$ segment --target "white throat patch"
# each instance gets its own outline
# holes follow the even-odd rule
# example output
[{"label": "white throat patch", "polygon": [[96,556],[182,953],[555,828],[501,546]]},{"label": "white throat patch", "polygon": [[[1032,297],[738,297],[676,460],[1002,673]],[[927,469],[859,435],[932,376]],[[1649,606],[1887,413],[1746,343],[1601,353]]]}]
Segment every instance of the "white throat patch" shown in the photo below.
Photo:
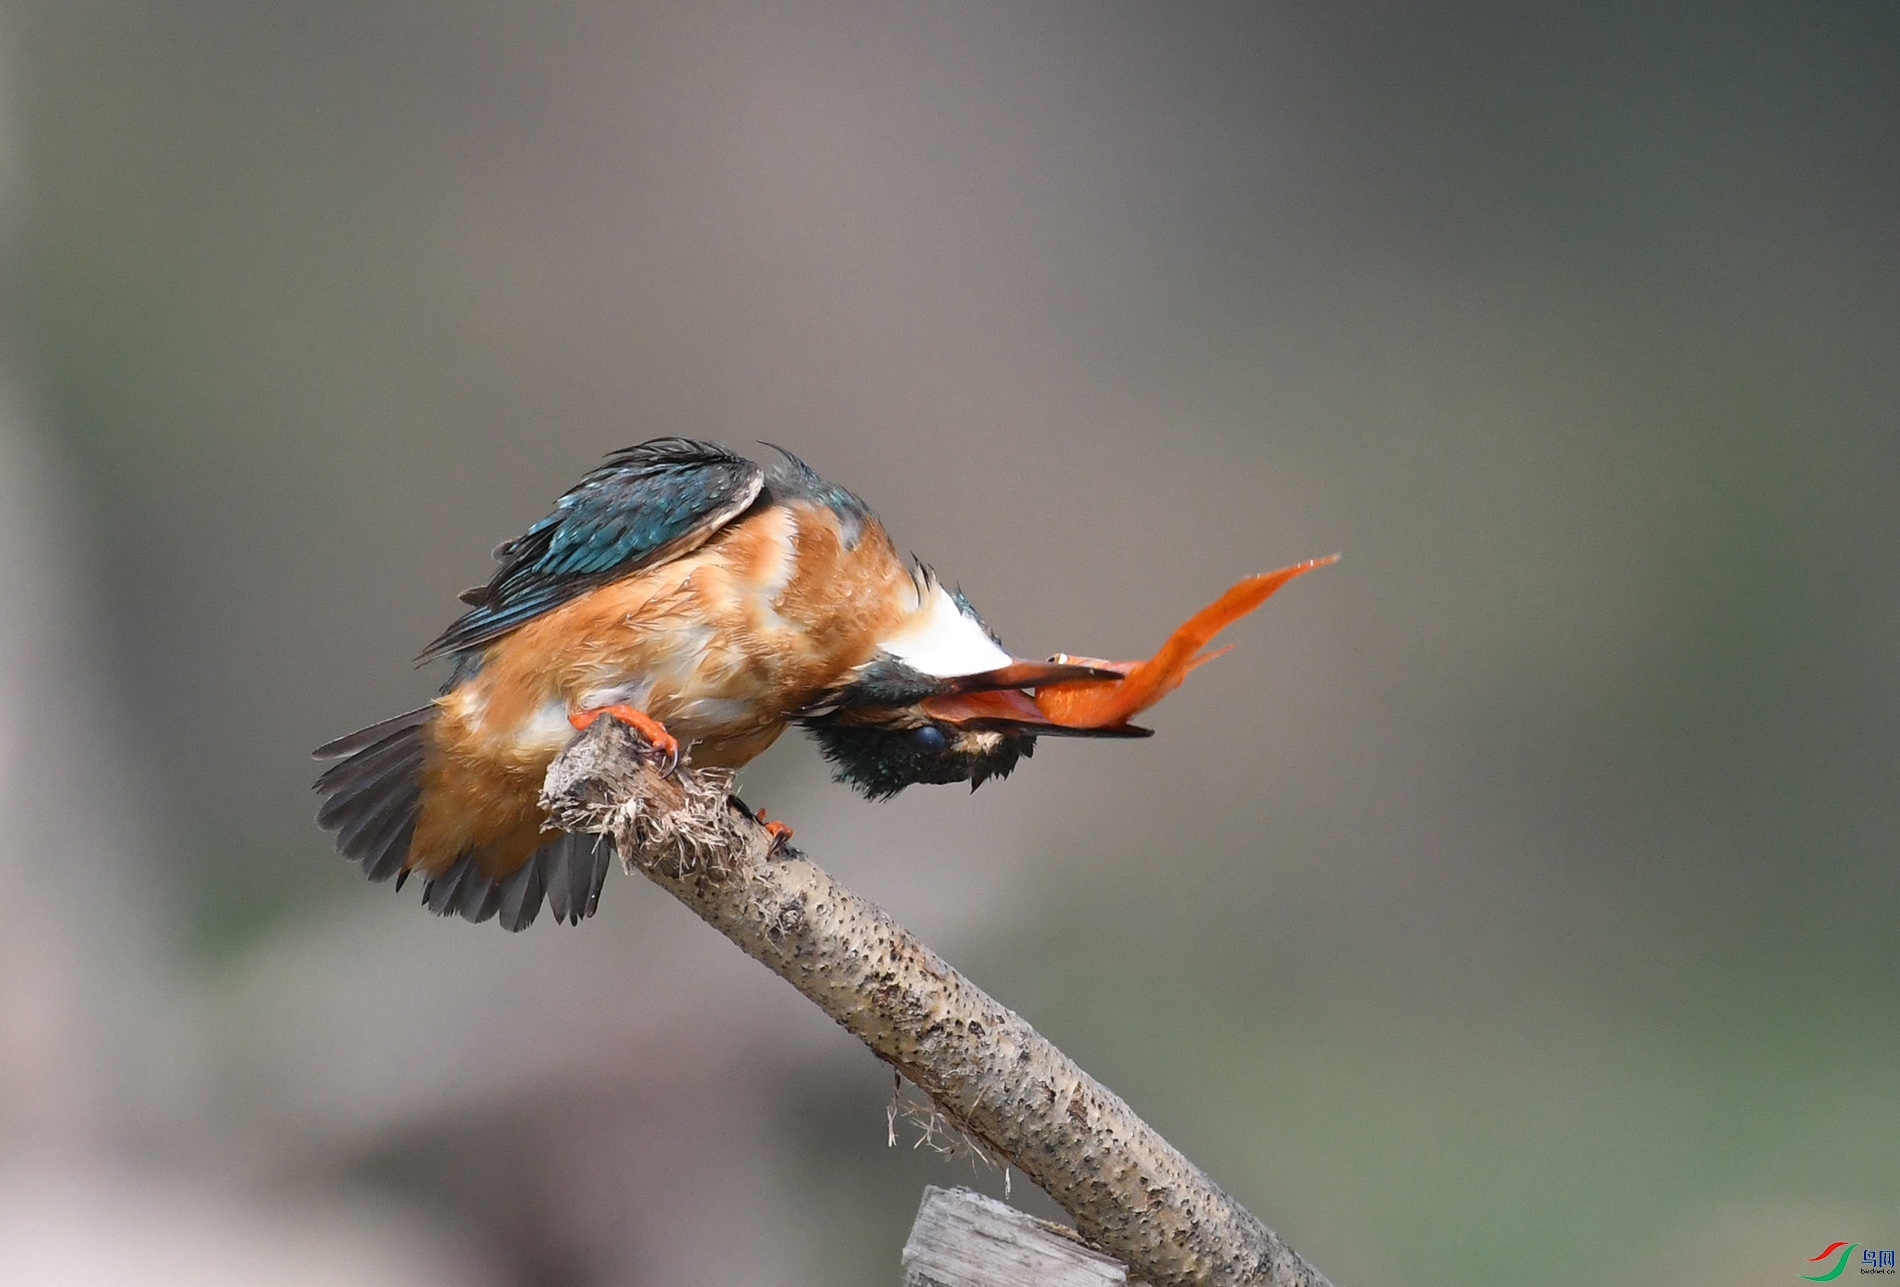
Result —
[{"label": "white throat patch", "polygon": [[916,671],[939,679],[987,672],[1008,665],[1013,659],[991,639],[979,622],[964,614],[943,586],[933,583],[928,585],[918,612],[909,617],[894,637],[879,642],[882,649]]}]

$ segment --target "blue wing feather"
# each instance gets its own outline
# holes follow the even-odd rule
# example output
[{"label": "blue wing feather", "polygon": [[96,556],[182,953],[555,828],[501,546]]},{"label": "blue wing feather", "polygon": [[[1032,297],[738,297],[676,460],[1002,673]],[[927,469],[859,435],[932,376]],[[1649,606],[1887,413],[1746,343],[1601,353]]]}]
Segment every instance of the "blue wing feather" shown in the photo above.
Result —
[{"label": "blue wing feather", "polygon": [[475,605],[426,648],[419,661],[476,648],[607,581],[667,561],[694,548],[751,505],[764,484],[760,466],[712,443],[664,437],[616,452],[559,500],[553,512],[495,551],[500,565],[487,586],[469,596]]}]

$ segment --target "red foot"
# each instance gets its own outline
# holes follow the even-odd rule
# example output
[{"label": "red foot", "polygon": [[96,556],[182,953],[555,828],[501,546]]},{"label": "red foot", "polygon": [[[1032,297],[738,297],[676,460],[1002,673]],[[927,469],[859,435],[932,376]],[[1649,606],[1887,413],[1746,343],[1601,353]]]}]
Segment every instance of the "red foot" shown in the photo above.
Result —
[{"label": "red foot", "polygon": [[578,730],[585,730],[603,715],[610,716],[636,730],[656,749],[664,755],[670,768],[678,763],[680,752],[679,743],[661,723],[646,713],[624,704],[614,704],[606,706],[570,713],[569,721]]},{"label": "red foot", "polygon": [[756,815],[758,821],[762,823],[767,831],[772,837],[772,849],[775,850],[788,842],[793,834],[793,829],[787,824],[781,821],[771,820],[766,817],[766,811],[761,807]]}]

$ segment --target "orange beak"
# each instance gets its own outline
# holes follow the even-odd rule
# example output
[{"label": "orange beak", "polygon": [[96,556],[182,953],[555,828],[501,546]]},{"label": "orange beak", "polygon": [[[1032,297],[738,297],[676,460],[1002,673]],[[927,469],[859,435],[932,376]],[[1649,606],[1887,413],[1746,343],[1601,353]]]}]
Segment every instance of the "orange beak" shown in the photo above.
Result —
[{"label": "orange beak", "polygon": [[1079,664],[1121,673],[1119,678],[1093,678],[1058,682],[1036,688],[1034,706],[1048,724],[1073,731],[1118,729],[1180,685],[1189,671],[1227,650],[1200,651],[1224,627],[1255,609],[1284,584],[1308,571],[1337,561],[1335,554],[1243,579],[1176,629],[1152,658],[1137,662],[1108,662],[1057,655],[1056,664]]}]

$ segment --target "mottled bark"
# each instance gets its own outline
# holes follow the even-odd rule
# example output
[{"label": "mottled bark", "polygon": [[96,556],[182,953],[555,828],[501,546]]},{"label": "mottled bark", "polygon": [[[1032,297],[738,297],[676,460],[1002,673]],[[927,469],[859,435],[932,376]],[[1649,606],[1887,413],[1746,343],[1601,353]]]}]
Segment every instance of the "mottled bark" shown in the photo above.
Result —
[{"label": "mottled bark", "polygon": [[978,989],[879,908],[844,888],[795,850],[774,852],[767,829],[729,804],[730,775],[711,770],[663,775],[633,731],[602,718],[563,752],[547,773],[543,801],[563,827],[612,834],[622,857],[783,978],[921,1089],[947,1118],[1024,1172],[1072,1216],[1082,1237],[1154,1287],[1253,1285],[1316,1287],[1327,1279],[1133,1113],[1125,1102],[1090,1077],[1017,1015]]}]

